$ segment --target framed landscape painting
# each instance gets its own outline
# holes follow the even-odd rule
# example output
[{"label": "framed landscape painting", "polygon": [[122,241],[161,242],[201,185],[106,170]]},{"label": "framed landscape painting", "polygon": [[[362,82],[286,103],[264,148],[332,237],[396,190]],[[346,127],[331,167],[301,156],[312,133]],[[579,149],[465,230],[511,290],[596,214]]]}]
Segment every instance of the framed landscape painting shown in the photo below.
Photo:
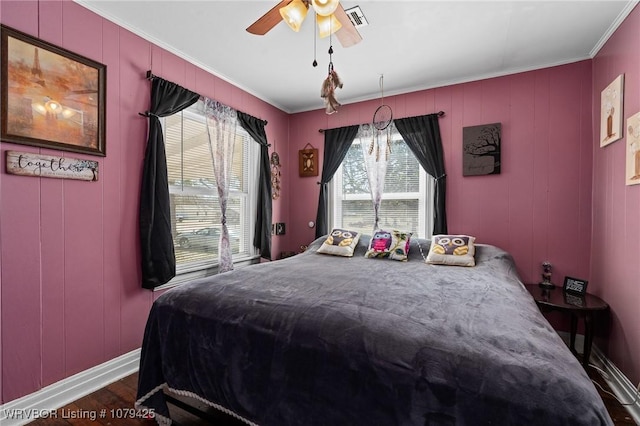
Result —
[{"label": "framed landscape painting", "polygon": [[0,137],[2,141],[47,148],[105,156],[105,116],[106,66],[97,62],[5,26],[0,26],[2,51],[1,66],[2,87],[1,106],[1,130]]}]

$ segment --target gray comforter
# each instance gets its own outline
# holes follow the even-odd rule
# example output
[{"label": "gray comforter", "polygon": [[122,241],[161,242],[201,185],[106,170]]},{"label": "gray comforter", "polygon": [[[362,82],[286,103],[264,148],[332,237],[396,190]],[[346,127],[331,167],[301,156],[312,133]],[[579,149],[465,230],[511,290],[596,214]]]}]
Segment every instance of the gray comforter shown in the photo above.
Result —
[{"label": "gray comforter", "polygon": [[[154,409],[159,423],[169,418],[163,389],[195,397],[253,424],[278,426],[297,425],[609,425],[613,423],[586,372],[542,315],[518,278],[511,255],[493,246],[477,245],[476,267],[426,265],[413,239],[408,262],[363,258],[368,239],[362,238],[352,259],[315,253],[322,240],[315,241],[305,253],[279,261],[259,264],[185,284],[160,296],[150,311],[142,349],[137,406]],[[430,242],[420,240],[426,254]]]}]

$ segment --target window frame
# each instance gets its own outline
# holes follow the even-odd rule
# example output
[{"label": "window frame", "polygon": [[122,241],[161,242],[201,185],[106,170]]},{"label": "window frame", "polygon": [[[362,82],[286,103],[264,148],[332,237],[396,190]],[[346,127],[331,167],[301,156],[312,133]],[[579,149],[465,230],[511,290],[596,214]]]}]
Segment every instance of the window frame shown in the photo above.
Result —
[{"label": "window frame", "polygon": [[[413,232],[413,236],[428,239],[432,237],[434,218],[434,211],[433,207],[435,192],[435,179],[428,174],[416,159],[418,170],[418,190],[416,193],[410,192],[383,192],[382,203],[386,200],[418,200],[418,229],[414,230],[405,230]],[[342,201],[359,200],[367,200],[371,201],[371,192],[356,194],[345,194],[342,192],[343,184],[343,162],[339,166],[330,182],[328,193],[328,221],[331,225],[329,230],[335,228],[344,228],[342,222],[343,214]],[[349,149],[352,149],[355,144],[363,144],[362,138],[356,138]],[[399,132],[395,132],[400,139],[404,142]],[[369,232],[373,233],[373,222]],[[417,197],[412,196],[417,193]]]},{"label": "window frame", "polygon": [[[255,232],[255,219],[257,212],[257,198],[251,195],[256,194],[258,185],[259,173],[260,146],[238,122],[236,132],[245,138],[243,157],[247,155],[247,159],[242,161],[246,167],[246,192],[231,188],[229,190],[229,198],[241,199],[241,203],[245,222],[240,228],[241,235],[240,244],[246,244],[246,250],[233,254],[233,267],[240,267],[259,262],[259,253],[252,243]],[[205,260],[198,260],[181,265],[176,263],[176,276],[165,284],[154,288],[154,290],[165,290],[192,280],[216,274],[218,270],[218,255]],[[176,185],[169,184],[169,196],[178,195],[212,196],[218,199],[217,187],[209,189],[189,187],[185,188],[183,179],[181,179],[182,187],[181,192],[176,192]],[[194,112],[188,108],[175,114],[181,114],[181,123],[187,118],[202,122],[206,127],[206,119],[204,115]],[[166,131],[166,117],[160,118],[165,145],[167,144]],[[181,161],[184,161],[184,140],[181,136],[180,143],[180,151]],[[175,235],[171,235],[174,240],[174,246],[176,248]],[[236,149],[234,156],[238,154]],[[177,221],[177,217],[171,219]]]}]

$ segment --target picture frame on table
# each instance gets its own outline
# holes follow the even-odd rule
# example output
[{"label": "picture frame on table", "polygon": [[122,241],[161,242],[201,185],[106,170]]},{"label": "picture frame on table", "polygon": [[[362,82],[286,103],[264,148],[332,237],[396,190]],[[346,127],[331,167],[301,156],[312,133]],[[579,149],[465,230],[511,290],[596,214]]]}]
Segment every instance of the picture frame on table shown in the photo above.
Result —
[{"label": "picture frame on table", "polygon": [[586,293],[586,289],[589,281],[576,278],[565,276],[564,280],[563,289],[564,292],[567,293],[584,296]]},{"label": "picture frame on table", "polygon": [[106,66],[98,62],[1,24],[0,29],[0,40],[2,56],[0,60],[2,84],[0,102],[0,137],[2,141],[57,150],[76,152],[100,156],[106,156],[105,130],[106,126]]}]

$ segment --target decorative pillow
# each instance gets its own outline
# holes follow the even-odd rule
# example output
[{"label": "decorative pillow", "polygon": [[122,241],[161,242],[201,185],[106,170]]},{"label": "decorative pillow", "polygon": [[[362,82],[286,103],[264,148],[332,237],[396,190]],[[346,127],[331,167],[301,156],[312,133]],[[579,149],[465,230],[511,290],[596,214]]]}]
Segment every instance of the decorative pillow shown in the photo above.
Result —
[{"label": "decorative pillow", "polygon": [[360,237],[360,233],[342,229],[333,229],[327,238],[316,252],[321,253],[349,257],[353,256],[355,248]]},{"label": "decorative pillow", "polygon": [[377,230],[374,233],[370,241],[369,247],[365,254],[365,257],[370,258],[388,258],[393,260],[406,261],[408,256],[411,235],[413,233],[396,230],[387,231],[385,230]]},{"label": "decorative pillow", "polygon": [[435,235],[432,239],[430,250],[425,260],[427,264],[434,264],[464,266],[475,266],[475,247],[474,245],[475,237],[464,235]]}]

